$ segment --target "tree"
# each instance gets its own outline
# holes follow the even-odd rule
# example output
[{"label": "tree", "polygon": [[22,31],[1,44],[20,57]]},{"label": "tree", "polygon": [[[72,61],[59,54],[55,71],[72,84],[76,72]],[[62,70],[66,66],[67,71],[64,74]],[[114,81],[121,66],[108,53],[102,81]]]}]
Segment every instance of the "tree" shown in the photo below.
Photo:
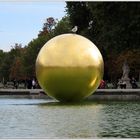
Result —
[{"label": "tree", "polygon": [[60,20],[54,30],[53,35],[54,36],[66,33],[70,33],[71,32],[72,26],[68,16],[64,16],[66,17],[63,17],[61,21]]},{"label": "tree", "polygon": [[1,60],[0,61],[1,61],[0,68],[0,78],[3,79],[3,77],[6,81],[9,80],[10,80],[11,69],[17,59],[18,56],[20,58],[22,50],[22,48],[21,44],[17,44],[17,43],[13,46],[12,47],[12,48],[9,52],[5,53],[4,52],[2,56],[3,56]]},{"label": "tree", "polygon": [[48,37],[46,36],[39,36],[38,38],[34,39],[30,42],[29,42],[28,46],[25,47],[25,50],[23,54],[21,55],[23,55],[22,60],[24,72],[24,75],[27,77],[35,77],[35,64],[37,56],[40,50],[43,46],[48,40]]},{"label": "tree", "polygon": [[9,79],[13,80],[12,79],[20,80],[25,78],[23,74],[23,73],[22,69],[23,71],[22,66],[21,58],[20,57],[16,57],[14,63],[11,65]]},{"label": "tree", "polygon": [[67,6],[66,4],[66,11],[69,17],[70,21],[73,27],[74,26],[78,26],[78,33],[79,33],[83,30],[89,26],[89,21],[91,20],[92,16],[90,11],[87,7],[87,3],[85,2],[66,2]]},{"label": "tree", "polygon": [[53,31],[53,30],[57,24],[57,18],[56,21],[53,17],[49,17],[49,19],[48,17],[43,25],[42,31],[39,32],[38,36],[47,35],[51,32]]},{"label": "tree", "polygon": [[[122,53],[128,50],[129,49],[137,49],[137,51],[140,51],[138,48],[139,48],[140,44],[139,37],[140,39],[140,24],[139,26],[140,18],[140,3],[134,2],[128,3],[130,2],[67,2],[67,13],[70,17],[70,19],[73,25],[77,24],[80,28],[81,27],[78,33],[85,36],[95,43],[101,52],[103,56],[105,64],[105,71],[104,78],[110,80],[112,76],[114,72],[116,74],[115,78],[116,77],[120,74],[117,71],[117,69],[112,69],[112,67],[110,67],[110,64],[116,64],[115,59],[117,59],[120,53]],[[94,20],[92,26],[89,31],[88,24],[90,20]]]},{"label": "tree", "polygon": [[4,68],[4,62],[5,58],[7,55],[8,54],[2,51],[4,50],[0,50],[0,81],[2,81],[4,76],[6,75],[6,70]]},{"label": "tree", "polygon": [[140,60],[139,62],[140,58],[140,49],[129,49],[125,51],[124,51],[118,55],[117,59],[116,60],[116,64],[117,64],[115,68],[117,69],[116,72],[118,71],[118,73],[123,73],[119,71],[121,70],[121,69],[125,59],[126,59],[129,65],[131,72],[130,70],[130,75],[128,76],[132,77],[132,76],[136,77],[137,81],[140,77]]}]

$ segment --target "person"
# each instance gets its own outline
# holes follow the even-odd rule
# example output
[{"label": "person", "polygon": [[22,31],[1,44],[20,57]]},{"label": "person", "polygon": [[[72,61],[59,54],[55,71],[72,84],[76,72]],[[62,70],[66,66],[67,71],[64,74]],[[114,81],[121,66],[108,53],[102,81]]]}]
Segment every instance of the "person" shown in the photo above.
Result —
[{"label": "person", "polygon": [[15,78],[13,82],[14,84],[14,86],[17,90],[18,86],[18,82]]},{"label": "person", "polygon": [[99,87],[99,89],[105,89],[106,84],[104,80],[101,80]]},{"label": "person", "polygon": [[133,89],[136,88],[137,88],[136,79],[133,77],[132,76],[131,83]]},{"label": "person", "polygon": [[126,82],[124,80],[122,83],[122,88],[125,89],[126,89]]},{"label": "person", "polygon": [[34,78],[32,81],[32,88],[35,89],[36,87],[36,83]]},{"label": "person", "polygon": [[5,79],[3,83],[4,87],[6,87],[7,83],[7,81]]},{"label": "person", "polygon": [[29,78],[27,81],[27,88],[30,89],[32,88],[32,80]]},{"label": "person", "polygon": [[119,89],[120,87],[122,90],[122,85],[123,81],[120,79],[119,79],[117,84]]}]

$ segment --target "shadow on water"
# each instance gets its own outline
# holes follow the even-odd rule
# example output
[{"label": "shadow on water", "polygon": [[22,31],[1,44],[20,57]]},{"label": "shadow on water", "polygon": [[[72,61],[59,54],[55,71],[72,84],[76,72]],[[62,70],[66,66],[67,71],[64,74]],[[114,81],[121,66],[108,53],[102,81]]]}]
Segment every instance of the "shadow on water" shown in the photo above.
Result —
[{"label": "shadow on water", "polygon": [[123,106],[131,104],[132,106],[132,104],[136,104],[140,105],[140,102],[136,101],[134,102],[130,101],[132,102],[126,101],[102,101],[92,100],[86,99],[81,101],[73,102],[60,102],[54,99],[0,99],[0,105],[30,105],[45,106],[51,107],[55,106],[59,107],[64,106],[70,107],[68,106],[90,106],[94,105],[93,106],[97,105],[112,106],[121,106],[119,105]]},{"label": "shadow on water", "polygon": [[87,105],[85,106],[90,105],[94,105],[99,104],[99,102],[95,102],[86,100],[81,100],[83,101],[73,102],[66,102],[52,101],[44,103],[40,103],[37,105],[44,106],[83,106]]},{"label": "shadow on water", "polygon": [[135,103],[133,104],[139,104],[139,102],[135,102],[123,101],[124,102],[120,101],[94,101],[86,99],[85,100],[74,102],[60,102],[56,100],[52,100],[48,102],[43,103],[39,103],[38,105],[43,106],[86,106],[90,105],[88,106],[95,105],[100,105],[98,104],[102,105],[100,104],[104,105],[102,104],[106,105],[110,105],[108,106],[113,105],[115,105],[120,104],[118,105],[122,104],[123,105],[132,103],[131,104]]}]

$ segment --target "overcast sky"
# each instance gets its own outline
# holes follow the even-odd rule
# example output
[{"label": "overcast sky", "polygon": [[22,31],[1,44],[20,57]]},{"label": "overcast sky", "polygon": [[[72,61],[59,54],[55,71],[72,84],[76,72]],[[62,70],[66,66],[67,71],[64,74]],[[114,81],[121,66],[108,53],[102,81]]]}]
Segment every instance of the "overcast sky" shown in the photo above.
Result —
[{"label": "overcast sky", "polygon": [[66,4],[64,1],[46,2],[37,1],[39,2],[33,2],[29,1],[23,2],[19,1],[21,2],[0,2],[0,49],[5,50],[3,51],[8,51],[11,49],[11,45],[13,45],[16,43],[20,43],[24,46],[28,44],[33,38],[36,38],[40,30],[42,29],[43,25],[44,22],[46,18],[51,17],[58,18],[59,20],[66,14],[65,12],[65,8]]}]

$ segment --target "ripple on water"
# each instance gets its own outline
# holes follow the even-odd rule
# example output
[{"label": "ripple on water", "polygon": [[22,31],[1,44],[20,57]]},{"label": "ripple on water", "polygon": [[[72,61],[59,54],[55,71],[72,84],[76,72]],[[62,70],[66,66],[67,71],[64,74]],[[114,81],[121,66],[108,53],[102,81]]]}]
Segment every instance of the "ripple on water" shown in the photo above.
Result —
[{"label": "ripple on water", "polygon": [[140,138],[140,111],[139,109],[140,103],[136,102],[106,102],[102,103],[84,102],[67,104],[63,103],[59,103],[52,100],[40,99],[0,99],[0,138],[101,138],[106,137],[129,138]]}]

